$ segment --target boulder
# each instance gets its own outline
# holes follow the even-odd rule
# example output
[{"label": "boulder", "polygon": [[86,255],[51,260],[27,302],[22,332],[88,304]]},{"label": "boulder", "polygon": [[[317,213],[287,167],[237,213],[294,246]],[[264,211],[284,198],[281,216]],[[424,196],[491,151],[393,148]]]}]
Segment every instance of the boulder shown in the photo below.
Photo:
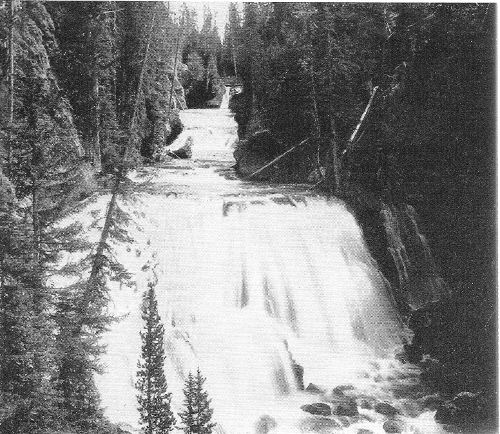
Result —
[{"label": "boulder", "polygon": [[363,409],[373,409],[373,404],[372,400],[368,399],[361,399],[360,403],[360,407]]},{"label": "boulder", "polygon": [[484,417],[487,412],[485,404],[481,399],[481,393],[465,392],[467,391],[458,393],[451,401],[442,402],[438,407],[434,418],[437,422],[445,424],[458,425],[465,423],[474,422]]},{"label": "boulder", "polygon": [[357,434],[374,434],[373,431],[369,430],[370,429],[360,428],[362,429],[358,429]]},{"label": "boulder", "polygon": [[355,389],[353,385],[348,384],[346,385],[340,385],[331,390],[334,395],[338,395],[343,396],[345,391],[353,390]]},{"label": "boulder", "polygon": [[310,417],[300,421],[299,428],[301,432],[324,433],[330,433],[335,430],[341,427],[334,419],[323,417]]},{"label": "boulder", "polygon": [[387,433],[401,433],[405,430],[405,426],[403,422],[398,420],[392,419],[384,422],[383,427],[384,431]]},{"label": "boulder", "polygon": [[355,400],[353,399],[345,399],[344,401],[336,405],[334,405],[332,413],[333,413],[339,416],[356,416],[359,414],[357,405]]},{"label": "boulder", "polygon": [[306,387],[305,391],[311,393],[320,394],[324,392],[324,390],[323,390],[314,384],[312,383],[308,383],[310,384]]},{"label": "boulder", "polygon": [[181,147],[175,150],[167,150],[167,155],[174,158],[179,159],[188,159],[192,157],[192,152],[193,140],[191,136],[186,139],[186,140],[185,144]]},{"label": "boulder", "polygon": [[390,404],[386,402],[380,402],[376,404],[375,405],[374,410],[378,413],[388,416],[394,416],[400,412],[394,407]]},{"label": "boulder", "polygon": [[324,403],[314,403],[312,404],[307,404],[300,407],[303,411],[316,415],[326,416],[330,416],[332,413],[331,408],[328,404]]}]

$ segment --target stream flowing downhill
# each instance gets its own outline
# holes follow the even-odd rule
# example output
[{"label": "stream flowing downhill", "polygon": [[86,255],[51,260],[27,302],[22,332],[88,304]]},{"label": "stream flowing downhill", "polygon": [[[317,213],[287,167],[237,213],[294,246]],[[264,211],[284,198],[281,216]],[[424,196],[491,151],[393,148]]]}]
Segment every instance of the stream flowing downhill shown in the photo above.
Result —
[{"label": "stream flowing downhill", "polygon": [[[188,373],[199,367],[207,379],[206,388],[212,400],[217,433],[238,434],[255,433],[364,432],[383,433],[390,423],[405,432],[434,433],[441,432],[433,420],[433,412],[424,410],[425,387],[420,384],[418,368],[395,358],[408,334],[394,306],[389,285],[370,255],[357,222],[341,201],[324,199],[305,185],[276,185],[238,180],[232,171],[236,125],[226,103],[223,109],[183,110],[180,117],[186,128],[169,148],[176,150],[191,137],[193,155],[190,160],[173,160],[158,167],[144,168],[130,175],[133,191],[121,197],[118,206],[130,216],[127,228],[130,241],[113,243],[114,254],[132,276],[131,286],[110,282],[110,312],[119,317],[104,338],[107,349],[103,359],[104,373],[96,378],[106,413],[110,420],[133,432],[139,432],[136,393],[134,385],[141,345],[139,333],[143,326],[140,311],[141,298],[149,280],[155,280],[160,314],[165,325],[165,372],[175,411],[181,411],[183,383]],[[357,409],[353,414],[313,415],[301,409],[303,405],[322,402],[335,408],[335,403],[356,401]],[[89,220],[104,215],[106,196],[86,207]],[[399,413],[393,417],[374,411],[376,403],[389,402]]]}]

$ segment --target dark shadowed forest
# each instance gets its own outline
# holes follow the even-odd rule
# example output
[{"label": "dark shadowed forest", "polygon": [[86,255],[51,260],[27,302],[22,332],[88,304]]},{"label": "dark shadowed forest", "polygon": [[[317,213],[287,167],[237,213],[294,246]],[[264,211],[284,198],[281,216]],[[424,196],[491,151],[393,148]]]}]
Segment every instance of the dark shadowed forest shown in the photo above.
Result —
[{"label": "dark shadowed forest", "polygon": [[[222,30],[208,5],[199,26],[196,12],[186,4],[174,10],[168,2],[67,2],[3,0],[0,9],[0,433],[125,433],[106,418],[94,377],[103,369],[100,358],[107,351],[100,339],[117,319],[108,313],[108,283],[132,278],[110,249],[111,242],[127,242],[126,215],[116,202],[132,188],[128,173],[146,167],[160,167],[173,159],[168,148],[185,128],[179,114],[188,109],[218,109],[228,86],[236,88],[228,103],[238,127],[234,172],[241,179],[271,185],[306,184],[319,195],[344,201],[361,226],[369,250],[389,284],[400,314],[413,333],[398,358],[421,367],[421,380],[434,394],[425,407],[435,411],[434,420],[462,432],[495,432],[497,412],[496,112],[496,4],[463,3],[227,3],[228,17]],[[81,225],[75,215],[84,200],[104,192],[110,194],[98,241],[92,242],[80,235]],[[148,434],[170,432],[175,422],[163,374],[164,344],[151,338],[157,352],[154,362],[165,424],[145,429]],[[200,371],[186,379],[186,402],[190,403],[196,387],[204,404],[205,428],[189,431],[191,406],[180,416],[184,432],[214,432],[208,396],[201,388],[205,380]],[[148,332],[163,334],[152,287],[142,307]],[[62,258],[84,249],[90,252],[77,263],[60,267]],[[143,363],[142,392],[151,374]],[[432,264],[434,281],[425,274],[423,263]],[[60,226],[64,218],[73,224]]]}]

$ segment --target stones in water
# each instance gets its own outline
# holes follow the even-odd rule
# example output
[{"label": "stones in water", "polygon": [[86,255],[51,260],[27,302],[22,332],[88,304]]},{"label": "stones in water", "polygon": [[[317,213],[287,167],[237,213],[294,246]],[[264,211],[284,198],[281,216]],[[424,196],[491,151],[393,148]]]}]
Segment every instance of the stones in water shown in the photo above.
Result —
[{"label": "stones in water", "polygon": [[333,415],[332,414],[331,406],[325,403],[315,403],[311,404],[307,404],[300,407],[303,411],[316,415],[327,416]]},{"label": "stones in water", "polygon": [[332,393],[336,395],[344,395],[344,392],[347,391],[353,390],[355,389],[353,385],[349,384],[345,385],[340,385],[332,389]]},{"label": "stones in water", "polygon": [[332,413],[333,413],[339,416],[356,416],[359,414],[358,409],[356,402],[353,398],[346,398],[345,401],[340,403],[336,405],[334,405]]},{"label": "stones in water", "polygon": [[301,421],[299,427],[302,432],[325,433],[329,433],[333,430],[337,429],[341,426],[334,420],[329,418],[323,417],[309,417]]},{"label": "stones in water", "polygon": [[316,394],[320,394],[324,392],[321,388],[312,383],[309,383],[305,390],[307,392]]},{"label": "stones in water", "polygon": [[388,416],[393,416],[398,415],[399,411],[389,403],[385,402],[380,402],[375,405],[374,410],[378,413]]},{"label": "stones in water", "polygon": [[391,419],[386,421],[385,421],[383,425],[383,428],[386,433],[401,433],[404,431],[405,427],[404,423],[401,421],[395,419]]},{"label": "stones in water", "polygon": [[360,407],[363,409],[369,409],[369,410],[373,409],[373,405],[372,400],[368,399],[361,399],[360,403]]},{"label": "stones in water", "polygon": [[346,391],[351,391],[355,389],[353,385],[339,385],[332,390],[330,401],[332,404],[332,413],[338,416],[346,416],[351,417],[359,415],[357,404],[355,398],[345,394]]}]

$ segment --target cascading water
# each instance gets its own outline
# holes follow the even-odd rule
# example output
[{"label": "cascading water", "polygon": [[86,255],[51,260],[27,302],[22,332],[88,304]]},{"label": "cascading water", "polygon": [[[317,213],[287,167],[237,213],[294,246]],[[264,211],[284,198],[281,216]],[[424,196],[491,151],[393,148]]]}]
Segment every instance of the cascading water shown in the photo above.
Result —
[{"label": "cascading water", "polygon": [[[119,204],[133,218],[128,228],[134,243],[114,245],[116,255],[134,277],[135,287],[130,288],[111,283],[111,310],[121,318],[106,335],[107,352],[103,359],[108,370],[97,378],[107,416],[113,421],[137,427],[138,415],[134,387],[136,367],[140,352],[140,301],[149,280],[156,280],[160,314],[165,325],[166,359],[165,370],[175,409],[180,410],[183,398],[182,387],[187,373],[199,367],[207,379],[206,387],[213,401],[217,431],[232,434],[256,433],[353,432],[363,428],[382,433],[384,417],[369,407],[378,400],[389,400],[401,410],[403,419],[413,415],[411,427],[424,424],[424,432],[437,432],[430,413],[417,412],[402,396],[401,388],[418,386],[417,368],[399,363],[394,357],[407,333],[393,304],[388,285],[368,252],[357,222],[340,201],[328,201],[311,193],[303,186],[275,186],[238,181],[231,174],[232,155],[236,126],[228,110],[186,110],[180,114],[186,128],[171,148],[178,149],[189,139],[193,145],[193,159],[175,160],[162,169],[146,169],[130,177],[138,185],[137,192]],[[341,384],[371,404],[359,409],[359,414],[352,418],[314,416],[301,410],[302,405],[329,399],[331,392],[313,394],[302,390],[302,384],[328,391]],[[148,189],[140,189],[147,179]]]},{"label": "cascading water", "polygon": [[225,88],[225,92],[221,102],[220,109],[228,109],[229,106],[230,92],[231,87],[230,86],[226,86]]}]

